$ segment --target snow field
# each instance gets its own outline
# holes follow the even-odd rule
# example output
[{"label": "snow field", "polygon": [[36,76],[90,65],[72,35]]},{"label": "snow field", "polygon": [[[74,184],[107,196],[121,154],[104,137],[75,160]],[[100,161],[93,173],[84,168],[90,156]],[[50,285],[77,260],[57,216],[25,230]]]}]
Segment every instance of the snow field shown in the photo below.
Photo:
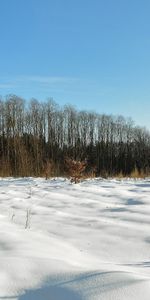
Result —
[{"label": "snow field", "polygon": [[102,300],[122,300],[126,299],[145,300],[150,300],[150,180],[103,180],[99,179],[87,180],[77,185],[71,184],[67,179],[59,178],[46,181],[40,178],[27,178],[21,179],[6,178],[0,180],[0,299],[27,300]]}]

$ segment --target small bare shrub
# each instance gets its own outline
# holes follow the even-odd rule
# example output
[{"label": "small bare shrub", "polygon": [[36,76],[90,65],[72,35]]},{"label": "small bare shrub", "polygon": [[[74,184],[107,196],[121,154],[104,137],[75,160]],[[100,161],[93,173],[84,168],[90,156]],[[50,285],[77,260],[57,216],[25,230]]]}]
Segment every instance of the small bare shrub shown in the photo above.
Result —
[{"label": "small bare shrub", "polygon": [[80,182],[81,178],[83,177],[83,173],[86,167],[87,163],[84,161],[76,160],[68,158],[66,160],[66,167],[71,178],[70,181],[75,184]]},{"label": "small bare shrub", "polygon": [[53,163],[50,161],[46,161],[45,165],[44,166],[44,174],[42,175],[44,175],[46,180],[48,180],[48,178],[54,175],[54,169],[55,171],[54,163]]}]

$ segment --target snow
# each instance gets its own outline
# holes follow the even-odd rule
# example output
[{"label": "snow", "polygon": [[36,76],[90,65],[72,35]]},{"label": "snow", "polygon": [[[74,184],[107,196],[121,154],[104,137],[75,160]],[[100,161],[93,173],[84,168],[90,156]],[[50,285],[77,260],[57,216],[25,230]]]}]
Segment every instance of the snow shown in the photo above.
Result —
[{"label": "snow", "polygon": [[150,300],[150,179],[140,180],[114,180],[91,179],[78,184],[71,184],[67,179],[59,178],[48,180],[37,178],[0,178],[0,299],[23,300],[110,300]]}]

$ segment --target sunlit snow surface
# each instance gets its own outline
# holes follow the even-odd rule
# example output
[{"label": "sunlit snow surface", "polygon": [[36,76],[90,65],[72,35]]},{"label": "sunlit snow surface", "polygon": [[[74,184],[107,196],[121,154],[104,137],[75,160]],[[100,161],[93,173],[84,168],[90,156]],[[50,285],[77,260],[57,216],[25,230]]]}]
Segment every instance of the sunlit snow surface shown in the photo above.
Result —
[{"label": "sunlit snow surface", "polygon": [[7,178],[0,180],[0,299],[39,300],[128,300],[150,300],[150,180],[104,180],[98,179],[88,180],[76,185],[71,183],[67,180],[61,178],[49,180],[28,178],[20,179]]}]

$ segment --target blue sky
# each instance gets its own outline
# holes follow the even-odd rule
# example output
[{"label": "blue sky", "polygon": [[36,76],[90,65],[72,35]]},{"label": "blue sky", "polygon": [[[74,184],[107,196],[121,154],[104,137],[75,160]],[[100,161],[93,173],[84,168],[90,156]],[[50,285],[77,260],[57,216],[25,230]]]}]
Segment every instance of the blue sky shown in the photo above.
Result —
[{"label": "blue sky", "polygon": [[150,128],[150,120],[149,116],[150,108],[150,16],[150,0],[0,0],[0,10],[1,14],[0,23],[0,96],[12,93],[28,99],[33,97],[42,100],[52,97],[55,101],[61,105],[69,103],[74,105],[79,109],[91,110],[103,113],[131,116],[137,124]]}]

